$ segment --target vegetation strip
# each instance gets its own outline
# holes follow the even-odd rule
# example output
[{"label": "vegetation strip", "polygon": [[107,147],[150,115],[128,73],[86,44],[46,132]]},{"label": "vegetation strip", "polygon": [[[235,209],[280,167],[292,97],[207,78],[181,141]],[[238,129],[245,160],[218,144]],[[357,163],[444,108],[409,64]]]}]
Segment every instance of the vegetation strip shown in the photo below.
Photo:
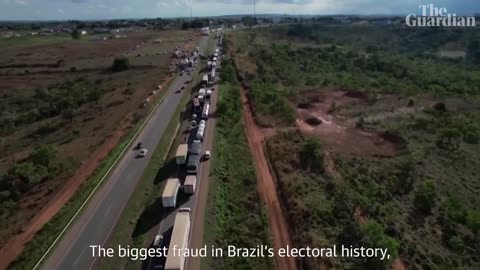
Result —
[{"label": "vegetation strip", "polygon": [[[242,118],[242,109],[240,99],[240,87],[235,78],[232,63],[226,62],[222,64],[221,84],[219,87],[217,109],[218,119],[214,145],[213,174],[207,200],[208,209],[207,213],[204,236],[206,244],[224,248],[228,245],[234,245],[238,247],[255,247],[260,244],[269,245],[268,219],[256,189],[256,180],[252,159],[244,132],[244,126]],[[273,262],[271,258],[253,258],[241,257],[229,258],[223,257],[213,259],[209,257],[202,261],[201,269],[273,269]]]}]

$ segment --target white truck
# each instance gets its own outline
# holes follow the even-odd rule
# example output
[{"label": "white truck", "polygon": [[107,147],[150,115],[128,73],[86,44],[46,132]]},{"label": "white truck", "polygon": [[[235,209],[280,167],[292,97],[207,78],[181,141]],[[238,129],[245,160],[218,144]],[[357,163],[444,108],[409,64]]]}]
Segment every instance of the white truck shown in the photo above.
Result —
[{"label": "white truck", "polygon": [[209,115],[209,110],[210,104],[208,103],[206,103],[203,108],[202,115],[202,119],[208,119]]},{"label": "white truck", "polygon": [[195,175],[187,175],[185,179],[184,186],[183,185],[184,191],[184,193],[187,194],[191,195],[192,194],[195,192],[196,184],[197,180]]},{"label": "white truck", "polygon": [[201,141],[203,141],[205,129],[206,127],[206,122],[203,120],[201,120],[197,130],[196,136],[196,140],[197,139]]},{"label": "white truck", "polygon": [[162,203],[163,207],[176,207],[176,205],[177,197],[180,186],[180,182],[178,178],[171,178],[167,180],[167,183],[162,194]]},{"label": "white truck", "polygon": [[[185,253],[178,250],[183,250],[188,248],[188,242],[191,224],[190,213],[191,212],[190,208],[181,208],[177,213],[175,217],[172,234],[168,250],[167,258],[166,260],[164,270],[181,270],[185,269]],[[174,254],[174,249],[176,251]]]},{"label": "white truck", "polygon": [[188,149],[188,145],[186,144],[180,144],[177,149],[176,154],[176,164],[178,165],[182,165],[186,164],[187,158]]}]

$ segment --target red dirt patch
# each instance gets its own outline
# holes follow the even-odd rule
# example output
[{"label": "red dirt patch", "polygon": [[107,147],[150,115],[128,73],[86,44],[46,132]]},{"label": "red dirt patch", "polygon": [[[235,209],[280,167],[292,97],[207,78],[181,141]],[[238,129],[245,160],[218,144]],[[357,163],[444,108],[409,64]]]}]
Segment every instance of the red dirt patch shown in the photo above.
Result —
[{"label": "red dirt patch", "polygon": [[354,119],[344,119],[338,116],[332,115],[330,112],[333,106],[348,106],[357,103],[365,103],[369,96],[364,93],[348,90],[346,91],[333,91],[312,97],[307,98],[313,100],[317,102],[311,102],[307,105],[303,103],[302,108],[297,108],[298,118],[296,122],[298,127],[302,132],[321,136],[323,139],[332,150],[349,154],[357,154],[388,157],[396,156],[404,147],[405,143],[402,138],[393,134],[381,133],[381,134],[356,128],[356,121],[351,121]]},{"label": "red dirt patch", "polygon": [[[266,156],[263,150],[262,140],[274,131],[273,129],[264,129],[260,128],[255,124],[245,91],[243,88],[241,94],[247,139],[255,162],[255,168],[257,176],[257,187],[261,198],[268,208],[269,223],[272,236],[273,245],[275,249],[284,248],[288,246],[292,246],[292,242],[290,238],[289,227],[281,205],[280,200],[276,191],[276,181],[270,170]],[[275,256],[276,269],[283,270],[293,270],[297,269],[295,259],[291,257],[282,257]]]}]

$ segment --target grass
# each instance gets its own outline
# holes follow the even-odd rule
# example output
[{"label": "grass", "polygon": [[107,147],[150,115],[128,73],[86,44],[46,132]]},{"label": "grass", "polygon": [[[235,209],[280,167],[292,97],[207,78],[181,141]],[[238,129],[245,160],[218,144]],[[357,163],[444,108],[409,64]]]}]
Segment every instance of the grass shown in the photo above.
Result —
[{"label": "grass", "polygon": [[39,36],[35,36],[27,35],[29,36],[13,37],[4,39],[0,39],[0,47],[22,46],[45,45],[60,42],[67,41],[71,41],[72,39],[70,35],[57,35]]},{"label": "grass", "polygon": [[[264,208],[256,191],[256,178],[252,160],[244,132],[244,124],[242,120],[239,86],[236,82],[228,83],[223,82],[219,88],[219,97],[217,109],[218,119],[214,145],[215,158],[212,165],[213,174],[208,195],[204,237],[206,245],[213,245],[224,248],[228,245],[235,245],[239,247],[254,247],[261,244],[270,244],[268,228],[268,222]],[[273,269],[273,261],[269,258],[229,258],[225,257],[213,259],[209,257],[202,260],[201,269]]]},{"label": "grass", "polygon": [[[47,223],[43,226],[41,230],[37,232],[32,240],[27,244],[25,248],[12,264],[9,265],[8,269],[29,269],[34,267],[34,266],[47,250],[52,243],[78,210],[108,170],[119,156],[128,143],[141,126],[143,121],[136,122],[136,124],[121,141],[108,155],[101,163],[95,171],[79,188],[75,194],[63,208]],[[163,91],[159,102],[162,102],[164,94],[168,91]],[[168,89],[173,81],[164,89]]]}]

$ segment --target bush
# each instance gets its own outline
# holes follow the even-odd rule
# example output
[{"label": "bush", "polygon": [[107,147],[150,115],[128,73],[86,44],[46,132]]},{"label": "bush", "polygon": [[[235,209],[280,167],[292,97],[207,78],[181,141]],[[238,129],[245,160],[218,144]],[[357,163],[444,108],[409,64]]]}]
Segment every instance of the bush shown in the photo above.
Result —
[{"label": "bush", "polygon": [[118,57],[116,58],[115,58],[111,68],[113,72],[119,72],[130,69],[129,68],[129,62],[128,58],[124,57]]},{"label": "bush", "polygon": [[421,184],[418,189],[415,193],[414,200],[414,204],[416,208],[420,211],[425,214],[429,214],[434,206],[437,195],[436,193],[436,189],[434,184],[433,181],[429,180]]}]

